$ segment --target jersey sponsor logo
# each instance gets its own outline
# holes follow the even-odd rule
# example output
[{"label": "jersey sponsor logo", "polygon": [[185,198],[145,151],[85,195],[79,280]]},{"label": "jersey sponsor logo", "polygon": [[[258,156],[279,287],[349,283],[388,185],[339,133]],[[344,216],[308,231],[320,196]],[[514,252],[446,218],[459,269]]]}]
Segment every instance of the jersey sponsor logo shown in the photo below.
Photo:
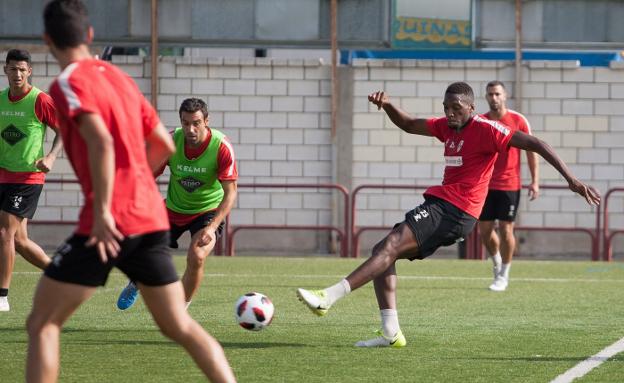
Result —
[{"label": "jersey sponsor logo", "polygon": [[446,166],[458,167],[463,165],[463,157],[461,156],[445,156],[445,162]]},{"label": "jersey sponsor logo", "polygon": [[4,129],[0,135],[4,141],[13,146],[17,143],[28,136],[18,129],[12,124],[10,124]]},{"label": "jersey sponsor logo", "polygon": [[207,168],[205,167],[199,167],[179,164],[175,166],[177,170],[182,172],[199,173],[207,173]]},{"label": "jersey sponsor logo", "polygon": [[1,110],[3,111],[0,111],[0,115],[10,117],[25,117],[26,115],[27,114],[23,111]]},{"label": "jersey sponsor logo", "polygon": [[192,177],[186,177],[178,181],[181,186],[189,193],[193,193],[196,189],[200,188],[204,183]]}]

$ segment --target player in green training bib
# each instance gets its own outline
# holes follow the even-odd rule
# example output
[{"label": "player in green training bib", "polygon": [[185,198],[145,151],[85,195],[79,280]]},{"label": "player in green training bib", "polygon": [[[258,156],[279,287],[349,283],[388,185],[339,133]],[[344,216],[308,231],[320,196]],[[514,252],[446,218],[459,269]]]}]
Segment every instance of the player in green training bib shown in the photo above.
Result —
[{"label": "player in green training bib", "polygon": [[[234,151],[230,142],[222,132],[209,127],[209,115],[206,103],[202,99],[190,98],[183,101],[179,111],[181,126],[172,133],[177,152],[169,159],[168,165],[171,173],[169,181],[166,202],[170,225],[171,247],[178,248],[177,240],[184,232],[189,231],[191,235],[191,241],[187,254],[187,264],[182,280],[185,292],[187,307],[199,287],[204,274],[203,267],[206,258],[214,248],[216,239],[221,233],[224,220],[231,210],[236,200],[238,171],[236,167]],[[117,304],[119,309],[124,310],[132,306],[136,300],[138,291],[132,280],[120,294]],[[156,176],[161,175],[164,168]]]},{"label": "player in green training bib", "polygon": [[47,125],[56,132],[58,126],[55,107],[51,98],[45,93],[30,84],[28,80],[32,73],[30,54],[26,50],[11,49],[7,54],[4,69],[9,86],[0,92],[0,311],[10,311],[8,296],[16,251],[32,264],[43,269],[50,263],[50,259],[38,245],[28,238],[26,222],[34,216],[45,179],[45,173],[49,172],[62,146],[60,135],[56,134],[50,152],[45,156],[43,146]]}]

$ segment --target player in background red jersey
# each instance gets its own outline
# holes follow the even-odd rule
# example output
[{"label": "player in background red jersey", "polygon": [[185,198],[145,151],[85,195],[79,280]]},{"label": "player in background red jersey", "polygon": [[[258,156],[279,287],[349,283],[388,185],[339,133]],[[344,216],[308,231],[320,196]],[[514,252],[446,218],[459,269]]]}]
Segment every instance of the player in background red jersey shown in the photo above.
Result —
[{"label": "player in background red jersey", "polygon": [[[489,286],[489,290],[500,292],[507,289],[512,258],[515,250],[514,224],[519,204],[521,192],[521,171],[520,150],[511,146],[508,151],[499,154],[495,164],[485,203],[479,219],[479,230],[482,242],[486,248],[493,262],[493,270],[494,278],[493,283]],[[490,111],[482,116],[488,119],[498,121],[513,131],[518,130],[527,134],[532,134],[529,122],[524,115],[507,108],[506,104],[507,94],[504,84],[499,81],[490,81],[486,87],[486,98]],[[531,176],[528,194],[531,201],[539,196],[539,170],[536,152],[526,151],[527,161]],[[495,228],[498,220],[498,234]]]}]

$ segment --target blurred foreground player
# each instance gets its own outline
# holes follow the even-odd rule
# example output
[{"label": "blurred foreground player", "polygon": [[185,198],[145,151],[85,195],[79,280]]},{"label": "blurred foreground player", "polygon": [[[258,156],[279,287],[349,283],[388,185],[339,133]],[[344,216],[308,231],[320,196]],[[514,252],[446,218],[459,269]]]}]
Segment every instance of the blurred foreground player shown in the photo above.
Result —
[{"label": "blurred foreground player", "polygon": [[153,109],[130,78],[113,65],[95,59],[90,55],[88,45],[93,39],[93,30],[88,22],[87,10],[80,0],[53,0],[44,9],[44,39],[63,70],[51,87],[51,94],[59,110],[61,130],[69,159],[73,166],[82,189],[85,201],[76,232],[57,251],[36,289],[32,311],[27,321],[29,340],[25,379],[29,382],[54,382],[58,379],[60,359],[60,329],[74,311],[95,292],[97,286],[104,285],[111,269],[115,266],[138,283],[147,306],[163,334],[183,346],[206,376],[212,381],[230,382],[236,381],[220,344],[189,316],[184,306],[184,294],[168,250],[168,224],[165,208],[152,173],[161,166],[174,151],[173,142]]}]

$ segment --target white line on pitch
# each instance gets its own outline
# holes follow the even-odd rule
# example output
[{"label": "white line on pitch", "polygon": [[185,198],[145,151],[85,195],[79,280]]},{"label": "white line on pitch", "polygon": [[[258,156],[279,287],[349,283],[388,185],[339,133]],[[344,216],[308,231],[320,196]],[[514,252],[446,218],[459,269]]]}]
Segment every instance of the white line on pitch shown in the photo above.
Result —
[{"label": "white line on pitch", "polygon": [[602,350],[598,353],[586,359],[564,373],[558,376],[549,383],[568,383],[573,381],[574,379],[582,377],[601,364],[620,352],[624,351],[624,337],[616,342]]},{"label": "white line on pitch", "polygon": [[[513,278],[514,282],[555,282],[560,283],[591,282],[624,283],[624,279],[607,279],[585,278],[580,279],[566,278]],[[399,275],[399,279],[414,280],[451,280],[478,281],[491,280],[491,277],[474,277],[452,276],[417,276],[409,275],[403,276]],[[244,278],[263,277],[285,277],[282,275],[257,273],[243,274],[215,273],[206,273],[205,275],[209,277],[225,277],[229,278],[234,277]],[[313,275],[307,274],[303,275],[294,274],[286,276],[289,278],[298,279],[343,278],[345,275],[333,275],[325,274]],[[42,272],[31,271],[13,272],[17,275],[37,275]],[[111,276],[124,276],[120,273],[112,273]]]}]

